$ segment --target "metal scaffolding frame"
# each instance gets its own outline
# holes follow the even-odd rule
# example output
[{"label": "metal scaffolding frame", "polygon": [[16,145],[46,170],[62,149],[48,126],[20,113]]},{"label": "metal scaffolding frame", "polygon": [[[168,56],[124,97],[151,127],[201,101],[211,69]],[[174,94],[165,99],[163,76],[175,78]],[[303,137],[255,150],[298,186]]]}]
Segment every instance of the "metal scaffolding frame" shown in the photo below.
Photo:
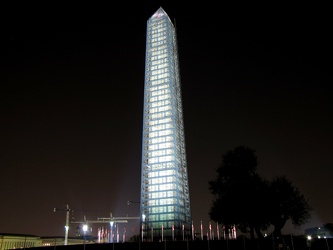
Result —
[{"label": "metal scaffolding frame", "polygon": [[191,215],[186,156],[180,81],[176,30],[165,11],[160,7],[147,22],[146,56],[143,125],[142,152],[141,181],[141,195],[140,206],[142,239],[158,237],[179,237],[183,235],[191,235]]}]

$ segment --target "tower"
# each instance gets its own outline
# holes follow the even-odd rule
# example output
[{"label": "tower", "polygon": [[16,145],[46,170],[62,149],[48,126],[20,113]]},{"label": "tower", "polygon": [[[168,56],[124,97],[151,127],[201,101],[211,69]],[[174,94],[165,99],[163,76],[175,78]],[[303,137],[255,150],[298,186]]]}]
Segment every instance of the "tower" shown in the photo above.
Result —
[{"label": "tower", "polygon": [[164,10],[160,8],[147,20],[144,98],[141,179],[141,188],[140,207],[142,238],[152,239],[156,236],[160,239],[164,237],[180,239],[187,236],[191,229],[191,216],[188,177],[186,156],[180,81],[176,34],[175,27]]}]

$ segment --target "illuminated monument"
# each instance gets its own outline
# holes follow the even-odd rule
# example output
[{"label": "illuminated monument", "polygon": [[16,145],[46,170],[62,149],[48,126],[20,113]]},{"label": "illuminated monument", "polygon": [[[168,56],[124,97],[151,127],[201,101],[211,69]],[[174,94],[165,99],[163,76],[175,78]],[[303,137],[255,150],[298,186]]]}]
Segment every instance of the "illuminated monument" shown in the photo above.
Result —
[{"label": "illuminated monument", "polygon": [[144,97],[143,129],[142,146],[141,189],[140,207],[142,238],[150,240],[153,236],[160,239],[173,237],[180,239],[189,235],[191,228],[191,216],[187,164],[186,158],[180,80],[176,36],[175,28],[164,10],[160,7],[147,22]]}]

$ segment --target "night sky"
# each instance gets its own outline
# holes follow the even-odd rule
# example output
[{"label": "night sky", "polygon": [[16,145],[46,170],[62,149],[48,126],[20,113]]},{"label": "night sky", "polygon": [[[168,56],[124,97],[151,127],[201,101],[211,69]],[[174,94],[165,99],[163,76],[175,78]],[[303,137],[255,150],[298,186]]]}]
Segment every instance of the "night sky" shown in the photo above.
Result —
[{"label": "night sky", "polygon": [[[139,216],[139,204],[126,205],[128,200],[139,201],[140,186],[142,118],[143,102],[146,22],[161,6],[176,23],[178,40],[191,204],[194,225],[199,230],[200,220],[207,229],[212,198],[208,188],[208,181],[214,179],[216,169],[226,151],[241,145],[255,149],[258,157],[258,173],[270,180],[273,176],[286,175],[308,200],[313,209],[311,220],[298,231],[288,225],[283,233],[303,234],[305,228],[319,226],[333,221],[333,130],[332,45],[329,7],[322,5],[296,5],[222,4],[218,6],[207,1],[180,6],[169,1],[135,1],[135,3],[111,4],[62,5],[57,2],[40,5],[34,4],[2,6],[0,62],[1,104],[0,143],[0,233],[24,233],[42,236],[64,235],[65,211],[52,212],[54,207],[63,208],[69,203],[75,220],[94,220],[99,217]],[[133,224],[135,232],[139,230],[137,220],[126,225],[128,233]],[[68,233],[74,237],[77,224],[73,225]],[[99,225],[93,225],[95,234]]]}]

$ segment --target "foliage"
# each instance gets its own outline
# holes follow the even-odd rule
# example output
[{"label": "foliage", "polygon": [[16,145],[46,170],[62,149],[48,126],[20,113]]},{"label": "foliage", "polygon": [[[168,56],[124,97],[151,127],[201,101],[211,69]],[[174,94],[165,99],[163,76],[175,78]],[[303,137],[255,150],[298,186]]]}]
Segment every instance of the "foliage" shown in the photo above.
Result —
[{"label": "foliage", "polygon": [[281,236],[281,230],[284,226],[286,222],[290,219],[293,225],[297,227],[302,225],[307,222],[310,217],[309,211],[311,211],[309,204],[299,190],[299,189],[293,186],[291,181],[285,176],[278,176],[273,178],[272,183],[271,181],[269,190],[270,196],[270,207],[271,215],[270,213],[271,223],[274,227],[274,235]]},{"label": "foliage", "polygon": [[325,229],[332,235],[333,235],[333,223],[326,223],[324,226]]},{"label": "foliage", "polygon": [[222,158],[222,162],[217,169],[217,178],[214,180],[209,182],[210,190],[215,197],[210,212],[211,219],[220,223],[230,226],[234,224],[243,231],[249,228],[251,232],[253,236],[253,230],[260,234],[260,229],[266,229],[268,225],[268,221],[264,215],[265,211],[262,197],[265,195],[267,183],[256,173],[257,167],[257,158],[255,154],[255,151],[246,147],[240,146],[232,150],[228,151]]},{"label": "foliage", "polygon": [[214,197],[212,205],[209,214],[211,219],[224,225],[228,228],[235,224],[237,228],[244,232],[250,231],[252,239],[255,231],[259,238],[263,237],[261,231],[268,229],[269,226],[274,225],[274,235],[280,235],[286,221],[290,219],[295,226],[299,226],[305,223],[309,217],[310,208],[304,197],[296,187],[284,176],[276,177],[270,182],[260,177],[257,171],[257,158],[255,150],[244,146],[240,146],[228,151],[222,157],[222,161],[216,170],[217,174],[216,179],[209,181],[209,188]]}]

